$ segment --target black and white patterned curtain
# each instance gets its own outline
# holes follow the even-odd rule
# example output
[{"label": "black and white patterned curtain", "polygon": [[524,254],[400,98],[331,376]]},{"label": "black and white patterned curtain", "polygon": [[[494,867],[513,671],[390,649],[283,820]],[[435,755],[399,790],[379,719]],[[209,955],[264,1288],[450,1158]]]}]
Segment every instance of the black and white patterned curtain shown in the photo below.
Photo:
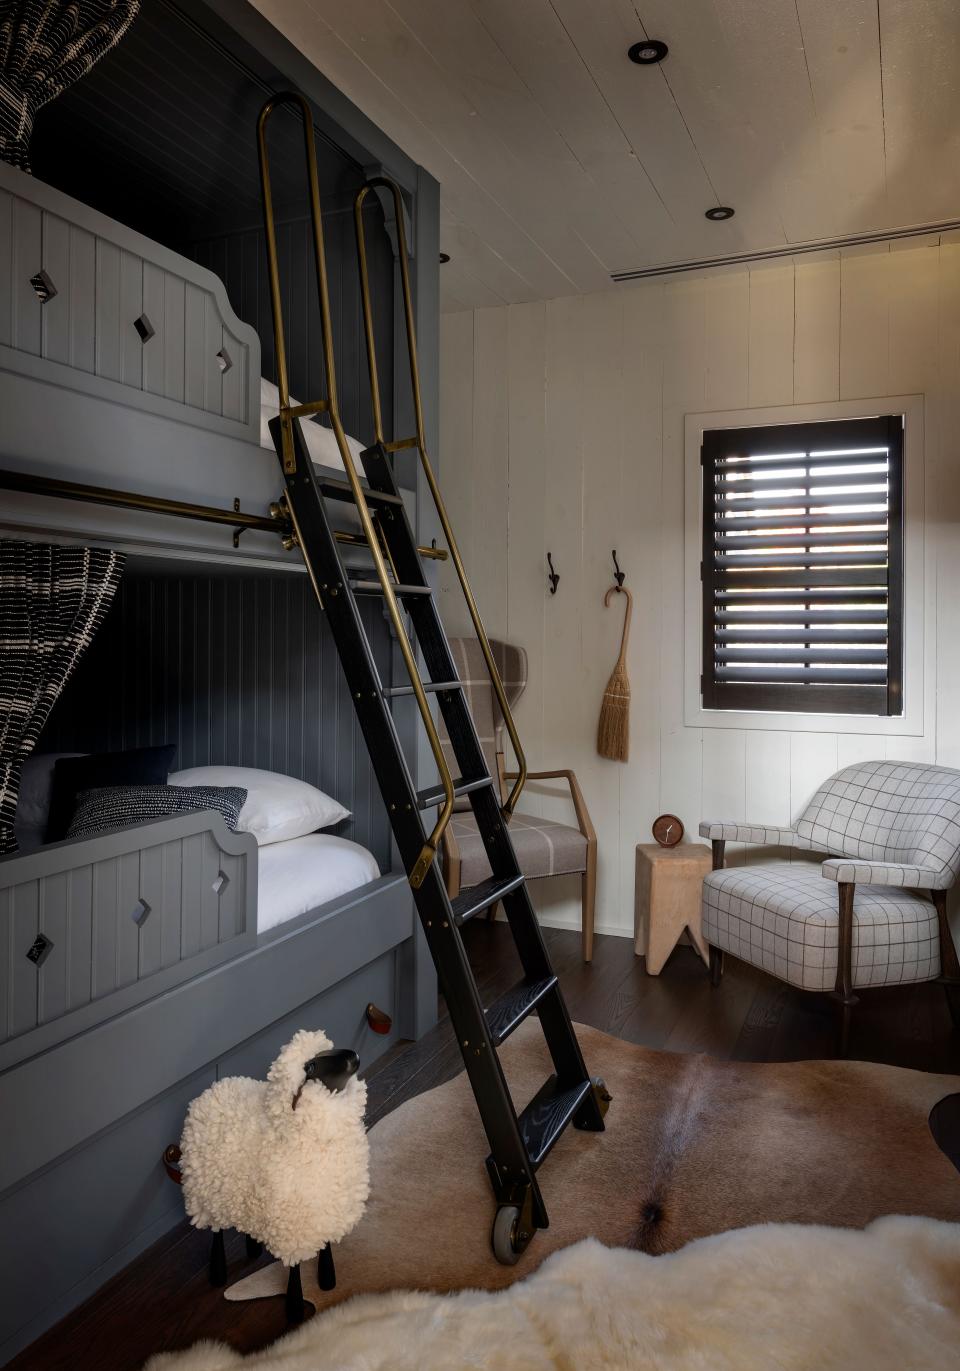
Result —
[{"label": "black and white patterned curtain", "polygon": [[119,41],[139,10],[139,0],[0,0],[0,159],[29,172],[29,145],[36,111],[90,71],[97,61]]},{"label": "black and white patterned curtain", "polygon": [[107,550],[0,540],[0,855],[16,851],[13,827],[23,761],[32,751],[51,710],[100,625],[116,593],[123,566],[123,554]]}]

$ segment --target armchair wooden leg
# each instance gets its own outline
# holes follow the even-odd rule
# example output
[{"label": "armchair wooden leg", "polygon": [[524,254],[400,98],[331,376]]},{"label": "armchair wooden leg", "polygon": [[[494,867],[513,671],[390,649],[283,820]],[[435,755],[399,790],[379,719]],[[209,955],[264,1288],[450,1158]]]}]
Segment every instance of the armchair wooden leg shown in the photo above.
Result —
[{"label": "armchair wooden leg", "polygon": [[499,908],[499,902],[490,906],[487,911],[486,916],[487,922],[492,923],[496,921],[498,908]]},{"label": "armchair wooden leg", "polygon": [[941,964],[940,982],[943,984],[953,1024],[956,1029],[960,1029],[960,961],[947,918],[947,892],[943,890],[932,890],[931,896],[938,915],[940,958]]},{"label": "armchair wooden leg", "polygon": [[585,869],[581,879],[582,903],[582,946],[583,960],[588,963],[592,960],[594,933],[597,873],[597,839],[588,837]]},{"label": "armchair wooden leg", "polygon": [[[709,975],[711,987],[715,988],[719,986],[723,972],[723,950],[709,943]],[[714,839],[711,844],[712,852],[712,866],[714,871],[723,869],[725,858],[725,840]]]},{"label": "armchair wooden leg", "polygon": [[850,1027],[853,1008],[858,1004],[858,997],[853,993],[852,974],[853,912],[855,888],[854,883],[843,882],[838,884],[839,914],[838,966],[835,992],[841,1007],[841,1015],[839,1039],[839,1055],[844,1058],[848,1055]]}]

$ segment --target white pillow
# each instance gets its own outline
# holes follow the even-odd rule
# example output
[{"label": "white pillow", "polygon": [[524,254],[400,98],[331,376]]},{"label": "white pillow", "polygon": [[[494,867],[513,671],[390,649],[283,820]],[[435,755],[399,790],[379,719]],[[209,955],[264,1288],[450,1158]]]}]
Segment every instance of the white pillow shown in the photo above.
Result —
[{"label": "white pillow", "polygon": [[[301,426],[310,458],[315,464],[343,471],[343,463],[333,430],[311,419],[305,419]],[[274,444],[268,425],[279,413],[279,393],[277,387],[265,379],[261,378],[260,442],[263,447],[274,449]],[[358,459],[364,447],[359,441],[347,435],[347,444],[358,470],[362,470]],[[290,403],[297,406],[300,402],[291,396]]]},{"label": "white pillow", "polygon": [[334,799],[308,783],[282,774],[258,769],[229,766],[202,766],[171,773],[167,784],[181,786],[239,786],[247,790],[247,799],[241,810],[236,831],[253,833],[260,847],[303,836],[333,825],[350,816],[350,812]]}]

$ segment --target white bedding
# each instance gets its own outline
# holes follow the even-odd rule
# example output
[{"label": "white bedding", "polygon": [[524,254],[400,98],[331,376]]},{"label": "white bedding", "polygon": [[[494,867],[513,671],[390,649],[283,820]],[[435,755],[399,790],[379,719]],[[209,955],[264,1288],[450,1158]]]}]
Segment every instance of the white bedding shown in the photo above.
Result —
[{"label": "white bedding", "polygon": [[325,833],[317,833],[261,847],[259,853],[257,932],[263,932],[377,879],[381,875],[377,862],[368,850],[356,843]]},{"label": "white bedding", "polygon": [[[305,419],[301,426],[309,455],[314,464],[343,471],[343,463],[335,436],[332,430],[316,420]],[[267,425],[279,413],[279,393],[276,386],[261,378],[261,413],[260,440],[261,446],[274,450],[274,444]],[[360,469],[359,457],[364,445],[347,434],[347,443],[355,464]],[[291,396],[290,403],[295,406],[301,402]]]}]

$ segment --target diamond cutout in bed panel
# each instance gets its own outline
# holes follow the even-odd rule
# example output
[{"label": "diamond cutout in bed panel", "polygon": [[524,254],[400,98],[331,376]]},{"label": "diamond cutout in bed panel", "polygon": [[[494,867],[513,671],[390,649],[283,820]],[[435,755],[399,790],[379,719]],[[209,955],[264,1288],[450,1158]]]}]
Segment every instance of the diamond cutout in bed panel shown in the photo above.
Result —
[{"label": "diamond cutout in bed panel", "polygon": [[143,344],[146,344],[155,334],[155,330],[147,315],[143,312],[134,322],[134,326]]},{"label": "diamond cutout in bed panel", "polygon": [[54,945],[52,941],[45,934],[39,932],[30,947],[25,954],[28,960],[38,967],[44,962],[52,950]]},{"label": "diamond cutout in bed panel", "polygon": [[131,920],[139,927],[142,927],[151,911],[151,907],[141,896],[130,913]]},{"label": "diamond cutout in bed panel", "polygon": [[230,370],[233,365],[233,361],[226,347],[222,347],[216,354],[216,358],[219,369],[221,373],[225,373]]},{"label": "diamond cutout in bed panel", "polygon": [[53,281],[45,270],[41,269],[30,278],[30,283],[40,303],[45,304],[58,293]]},{"label": "diamond cutout in bed panel", "polygon": [[224,891],[229,883],[229,879],[221,870],[212,883],[212,888],[215,893],[219,895]]}]

